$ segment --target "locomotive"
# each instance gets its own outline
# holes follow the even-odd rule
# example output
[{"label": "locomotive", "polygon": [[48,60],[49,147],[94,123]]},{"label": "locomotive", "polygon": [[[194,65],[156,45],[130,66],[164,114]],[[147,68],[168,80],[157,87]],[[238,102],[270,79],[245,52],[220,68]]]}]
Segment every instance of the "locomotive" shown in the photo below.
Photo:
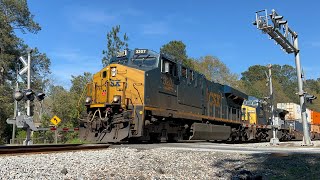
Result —
[{"label": "locomotive", "polygon": [[[87,84],[85,102],[86,112],[80,119],[80,126],[79,131],[80,139],[91,142],[104,143],[113,143],[125,141],[134,142],[150,141],[155,142],[166,142],[184,140],[210,140],[233,141],[264,140],[268,141],[271,137],[271,124],[266,122],[261,125],[253,124],[246,120],[242,107],[244,100],[249,99],[247,95],[229,86],[207,80],[203,74],[183,65],[181,61],[167,54],[154,52],[148,49],[138,49],[130,50],[126,49],[110,59],[109,65],[93,75],[92,82]],[[290,132],[286,129],[279,129],[278,136],[281,140],[287,140],[291,138]],[[255,110],[263,109],[263,105],[254,106]]]},{"label": "locomotive", "polygon": [[201,74],[185,66],[178,60],[166,54],[156,52],[146,49],[127,50],[117,53],[116,57],[111,58],[110,64],[94,75],[92,81],[86,87],[86,97],[85,101],[86,111],[86,115],[80,119],[80,138],[87,141],[94,142],[149,141],[207,140],[224,140],[242,138],[242,133],[241,106],[247,95],[229,86],[209,81]]}]

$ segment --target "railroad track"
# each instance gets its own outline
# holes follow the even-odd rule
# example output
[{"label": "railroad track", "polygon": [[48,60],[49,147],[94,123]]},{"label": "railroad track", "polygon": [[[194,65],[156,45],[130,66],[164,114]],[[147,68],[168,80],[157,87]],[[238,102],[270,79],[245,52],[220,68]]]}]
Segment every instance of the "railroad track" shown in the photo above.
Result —
[{"label": "railroad track", "polygon": [[39,145],[19,146],[10,146],[12,145],[6,146],[0,146],[0,155],[9,155],[20,154],[39,153],[46,153],[64,151],[72,151],[83,150],[87,150],[104,149],[109,147],[111,145],[107,144],[55,144],[51,145]]}]

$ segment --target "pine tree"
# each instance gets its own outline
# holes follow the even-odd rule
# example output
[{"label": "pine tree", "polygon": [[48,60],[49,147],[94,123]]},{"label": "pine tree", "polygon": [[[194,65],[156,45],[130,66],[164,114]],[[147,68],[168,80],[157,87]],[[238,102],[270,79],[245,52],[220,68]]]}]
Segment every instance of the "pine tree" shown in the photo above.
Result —
[{"label": "pine tree", "polygon": [[109,64],[112,57],[116,56],[116,53],[124,49],[127,49],[128,47],[128,41],[129,39],[126,33],[124,33],[123,38],[122,40],[119,36],[120,32],[120,25],[116,25],[118,26],[112,27],[111,31],[107,33],[107,49],[102,52],[104,56],[102,59],[102,63],[104,67],[108,65]]}]

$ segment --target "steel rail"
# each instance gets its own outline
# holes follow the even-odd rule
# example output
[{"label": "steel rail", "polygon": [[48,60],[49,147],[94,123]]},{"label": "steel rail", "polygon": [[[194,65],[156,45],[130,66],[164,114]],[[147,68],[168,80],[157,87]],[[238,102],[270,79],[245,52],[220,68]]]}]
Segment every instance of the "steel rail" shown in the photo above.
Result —
[{"label": "steel rail", "polygon": [[0,155],[9,155],[22,154],[41,153],[46,153],[68,151],[88,150],[102,149],[106,149],[111,145],[107,144],[53,144],[51,145],[39,145],[19,146],[12,145],[4,146],[0,146]]}]

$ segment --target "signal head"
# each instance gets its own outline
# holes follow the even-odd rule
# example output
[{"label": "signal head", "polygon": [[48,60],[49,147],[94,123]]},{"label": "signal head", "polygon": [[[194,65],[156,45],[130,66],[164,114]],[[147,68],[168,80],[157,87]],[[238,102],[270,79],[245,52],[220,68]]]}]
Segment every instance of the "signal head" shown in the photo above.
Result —
[{"label": "signal head", "polygon": [[37,97],[38,101],[42,101],[45,97],[45,93],[41,92],[37,94]]},{"label": "signal head", "polygon": [[28,100],[33,101],[34,99],[34,93],[31,89],[27,89],[26,91],[25,89],[25,99]]}]

